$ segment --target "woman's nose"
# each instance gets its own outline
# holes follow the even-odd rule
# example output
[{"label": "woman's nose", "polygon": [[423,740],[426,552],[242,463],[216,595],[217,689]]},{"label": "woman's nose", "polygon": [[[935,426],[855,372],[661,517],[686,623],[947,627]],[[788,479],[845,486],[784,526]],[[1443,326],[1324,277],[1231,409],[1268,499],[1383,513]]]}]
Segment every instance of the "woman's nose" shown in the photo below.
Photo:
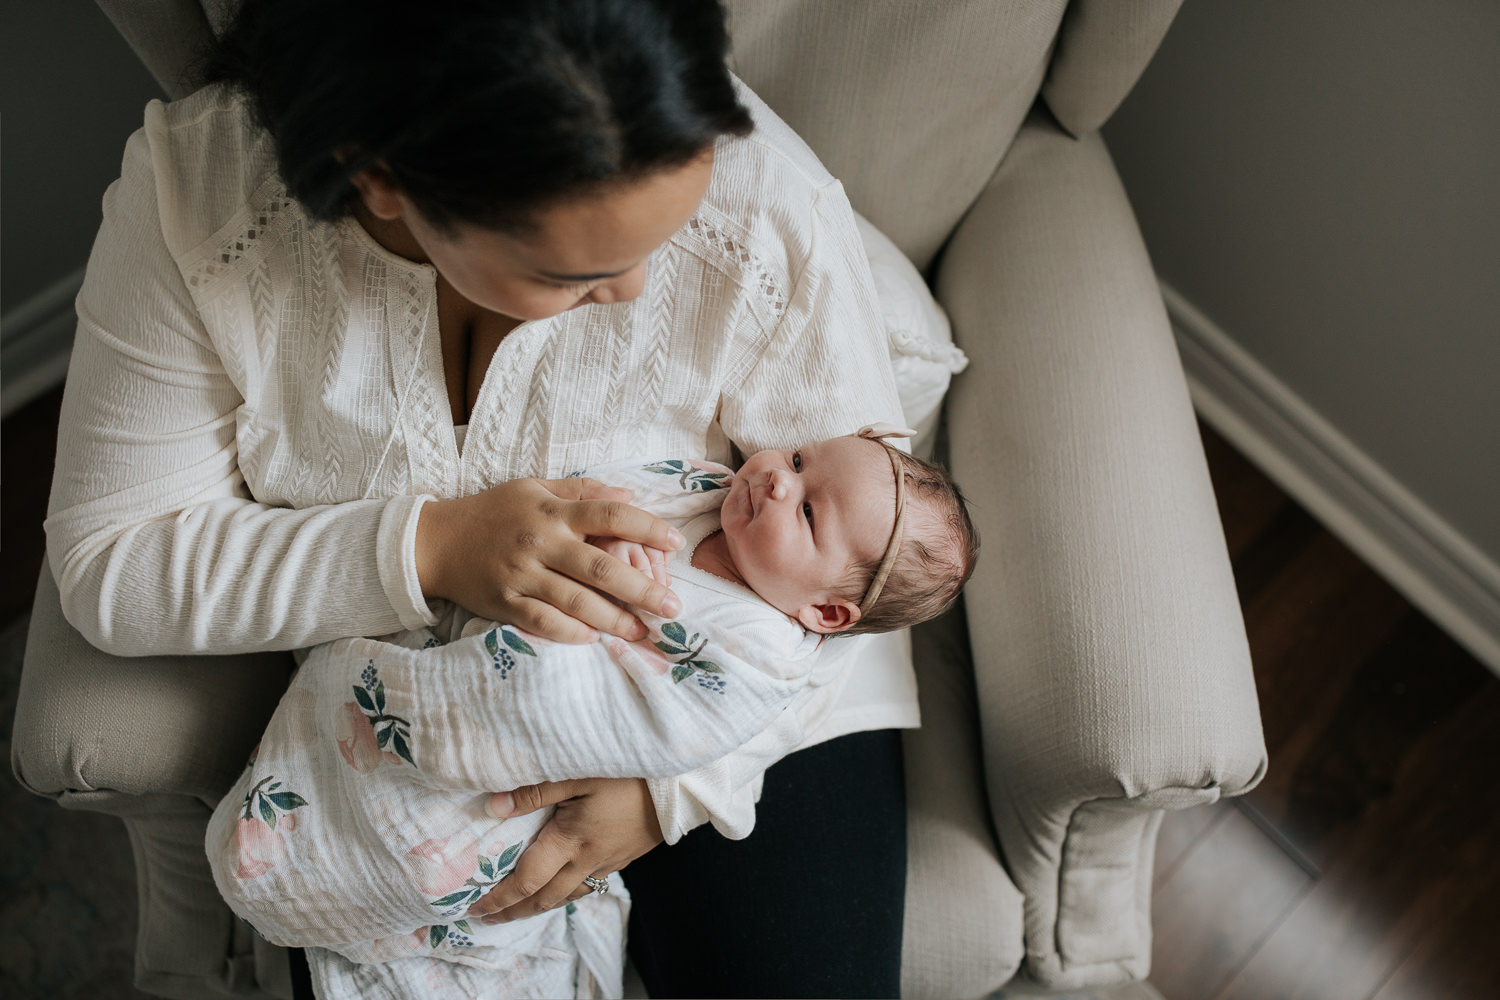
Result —
[{"label": "woman's nose", "polygon": [[587,298],[597,304],[605,304],[635,300],[644,289],[646,274],[646,265],[643,261],[631,269],[615,277],[602,282],[593,288]]}]

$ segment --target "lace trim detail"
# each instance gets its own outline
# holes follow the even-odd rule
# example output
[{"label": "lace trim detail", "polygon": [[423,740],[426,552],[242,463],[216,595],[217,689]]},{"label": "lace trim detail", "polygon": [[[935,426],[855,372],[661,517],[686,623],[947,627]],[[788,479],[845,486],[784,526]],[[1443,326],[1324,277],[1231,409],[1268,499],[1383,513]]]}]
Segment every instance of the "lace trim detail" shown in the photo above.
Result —
[{"label": "lace trim detail", "polygon": [[270,234],[278,229],[280,220],[297,204],[289,195],[282,193],[273,196],[251,215],[250,219],[235,235],[221,243],[218,248],[185,272],[185,278],[190,289],[199,289],[232,270]]},{"label": "lace trim detail", "polygon": [[740,264],[747,284],[755,287],[770,310],[774,319],[779,320],[787,308],[788,296],[782,283],[753,250],[740,240],[697,214],[687,222],[687,229],[704,243]]}]

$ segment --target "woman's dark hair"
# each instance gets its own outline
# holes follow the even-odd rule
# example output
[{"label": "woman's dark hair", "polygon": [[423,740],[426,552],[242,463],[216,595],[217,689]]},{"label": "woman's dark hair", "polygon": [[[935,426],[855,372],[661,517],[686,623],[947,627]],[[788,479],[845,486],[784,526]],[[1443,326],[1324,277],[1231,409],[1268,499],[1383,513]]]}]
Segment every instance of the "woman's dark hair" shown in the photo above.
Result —
[{"label": "woman's dark hair", "polygon": [[524,229],[535,210],[608,181],[632,180],[691,162],[722,135],[751,132],[751,117],[736,97],[725,62],[729,40],[718,0],[247,0],[203,66],[202,82],[227,84],[248,94],[256,119],[274,138],[282,180],[313,217],[330,221],[350,213],[356,193],[349,179],[365,168],[384,169],[429,220],[440,227],[461,221],[502,229]]}]

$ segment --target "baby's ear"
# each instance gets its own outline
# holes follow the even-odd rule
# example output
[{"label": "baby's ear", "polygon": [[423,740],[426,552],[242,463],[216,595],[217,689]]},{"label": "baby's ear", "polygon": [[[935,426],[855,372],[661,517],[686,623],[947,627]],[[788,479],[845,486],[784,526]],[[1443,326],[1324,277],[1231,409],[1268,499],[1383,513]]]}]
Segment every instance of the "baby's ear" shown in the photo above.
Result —
[{"label": "baby's ear", "polygon": [[796,616],[798,620],[807,630],[822,634],[832,634],[846,630],[858,622],[861,614],[856,604],[846,600],[841,600],[831,603],[821,604],[810,603],[799,609]]}]

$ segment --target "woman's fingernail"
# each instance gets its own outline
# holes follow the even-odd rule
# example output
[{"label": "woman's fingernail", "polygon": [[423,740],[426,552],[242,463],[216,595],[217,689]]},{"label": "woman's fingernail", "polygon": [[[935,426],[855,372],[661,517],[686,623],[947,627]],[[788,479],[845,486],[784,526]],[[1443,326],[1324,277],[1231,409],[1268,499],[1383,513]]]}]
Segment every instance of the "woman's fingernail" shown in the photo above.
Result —
[{"label": "woman's fingernail", "polygon": [[674,616],[680,613],[682,609],[682,605],[680,599],[670,592],[662,603],[662,607],[665,615],[670,616]]},{"label": "woman's fingernail", "polygon": [[668,537],[674,548],[682,548],[685,544],[685,538],[676,528],[669,528],[669,532]]},{"label": "woman's fingernail", "polygon": [[508,818],[514,809],[514,798],[511,792],[502,792],[490,795],[486,805],[486,810],[493,818],[500,819]]}]

